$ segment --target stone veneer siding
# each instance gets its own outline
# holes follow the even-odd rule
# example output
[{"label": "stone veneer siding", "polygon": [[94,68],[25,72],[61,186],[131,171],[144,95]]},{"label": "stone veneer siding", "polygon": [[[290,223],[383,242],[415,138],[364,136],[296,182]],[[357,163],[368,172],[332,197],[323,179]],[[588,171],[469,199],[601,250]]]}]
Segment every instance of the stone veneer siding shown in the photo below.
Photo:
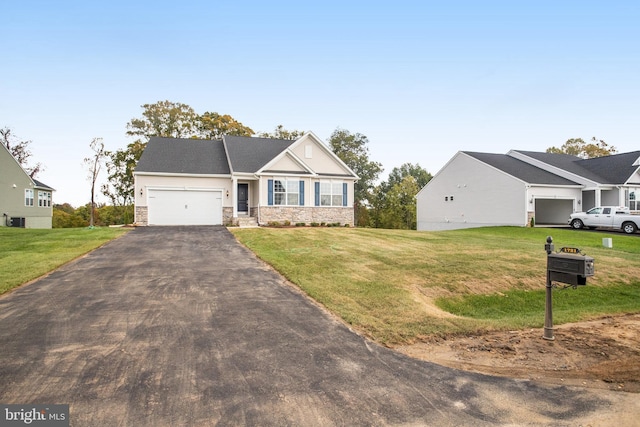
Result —
[{"label": "stone veneer siding", "polygon": [[289,206],[260,206],[259,211],[260,216],[259,221],[260,225],[268,225],[270,221],[279,222],[290,221],[292,225],[298,223],[304,223],[308,225],[311,223],[339,223],[342,225],[348,224],[354,226],[354,211],[353,207],[307,207],[303,206],[299,207]]},{"label": "stone veneer siding", "polygon": [[137,206],[136,204],[135,209],[135,224],[137,225],[144,226],[148,225],[148,207],[146,206]]},{"label": "stone veneer siding", "polygon": [[223,225],[237,225],[237,221],[234,222],[233,213],[233,208],[231,207],[223,207],[222,215],[222,219]]},{"label": "stone veneer siding", "polygon": [[535,212],[533,211],[528,211],[527,214],[527,224],[525,224],[526,227],[530,227],[531,223],[531,219],[534,218]]}]

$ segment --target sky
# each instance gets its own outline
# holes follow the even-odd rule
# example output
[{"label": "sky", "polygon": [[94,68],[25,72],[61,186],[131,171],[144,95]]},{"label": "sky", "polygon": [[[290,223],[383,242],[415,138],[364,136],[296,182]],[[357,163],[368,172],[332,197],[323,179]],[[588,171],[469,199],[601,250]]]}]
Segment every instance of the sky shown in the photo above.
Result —
[{"label": "sky", "polygon": [[[381,163],[384,169],[381,179],[404,163],[418,164],[434,175],[459,151],[506,153],[512,149],[544,151],[571,138],[602,139],[622,153],[640,149],[640,1],[628,1],[429,1],[228,1],[44,1],[24,0],[2,2],[0,34],[0,128],[9,127],[20,140],[31,140],[32,161],[46,165],[37,179],[56,189],[52,202],[81,206],[90,201],[90,180],[82,159],[91,155],[90,142],[100,136],[108,150],[122,149],[134,140],[126,135],[126,123],[142,116],[142,105],[165,100],[187,104],[200,114],[207,111],[228,114],[258,132],[273,131],[278,124],[290,130],[311,131],[326,141],[337,128],[367,136],[370,159]],[[108,202],[101,194],[97,201]]]}]

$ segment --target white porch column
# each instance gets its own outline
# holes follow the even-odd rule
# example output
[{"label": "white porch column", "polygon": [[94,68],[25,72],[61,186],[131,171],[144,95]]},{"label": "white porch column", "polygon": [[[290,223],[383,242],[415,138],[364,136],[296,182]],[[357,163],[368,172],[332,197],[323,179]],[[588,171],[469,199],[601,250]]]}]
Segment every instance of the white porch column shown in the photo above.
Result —
[{"label": "white porch column", "polygon": [[238,216],[237,205],[237,178],[233,177],[232,180],[232,189],[231,193],[232,193],[233,218],[237,218]]},{"label": "white porch column", "polygon": [[600,188],[596,188],[594,194],[595,192],[595,206],[601,206],[601,190]]}]

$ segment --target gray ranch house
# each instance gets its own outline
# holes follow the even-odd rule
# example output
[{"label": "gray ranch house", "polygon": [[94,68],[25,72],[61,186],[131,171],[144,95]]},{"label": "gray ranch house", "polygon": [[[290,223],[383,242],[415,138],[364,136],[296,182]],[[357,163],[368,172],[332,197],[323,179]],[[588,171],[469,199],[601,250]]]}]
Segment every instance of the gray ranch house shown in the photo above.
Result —
[{"label": "gray ranch house", "polygon": [[461,151],[452,158],[417,195],[417,230],[441,230],[503,225],[522,226],[530,225],[533,219],[535,224],[566,225],[570,214],[602,205],[627,206],[633,213],[640,213],[640,151],[587,159],[564,154],[512,150],[506,154],[497,154]]},{"label": "gray ranch house", "polygon": [[38,228],[48,229],[52,228],[52,194],[54,189],[31,177],[22,167],[3,144],[0,144],[0,215],[0,227],[9,226],[9,227]]},{"label": "gray ranch house", "polygon": [[225,136],[220,140],[179,139],[151,137],[134,171],[135,189],[135,224],[140,225],[266,225],[273,222],[297,224],[326,223],[354,224],[354,185],[359,177],[331,151],[327,145],[311,132],[294,141],[249,137]]}]

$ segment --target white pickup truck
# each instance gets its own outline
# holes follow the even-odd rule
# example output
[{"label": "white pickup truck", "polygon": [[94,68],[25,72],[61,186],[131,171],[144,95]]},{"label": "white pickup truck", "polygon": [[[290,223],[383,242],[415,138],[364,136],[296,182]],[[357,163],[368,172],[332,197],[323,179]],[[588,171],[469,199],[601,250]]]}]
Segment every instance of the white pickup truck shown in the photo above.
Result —
[{"label": "white pickup truck", "polygon": [[636,215],[630,214],[628,207],[604,206],[592,208],[586,212],[580,212],[571,214],[568,223],[573,229],[592,228],[599,227],[608,228],[621,229],[628,234],[634,234],[640,227],[640,215]]}]

